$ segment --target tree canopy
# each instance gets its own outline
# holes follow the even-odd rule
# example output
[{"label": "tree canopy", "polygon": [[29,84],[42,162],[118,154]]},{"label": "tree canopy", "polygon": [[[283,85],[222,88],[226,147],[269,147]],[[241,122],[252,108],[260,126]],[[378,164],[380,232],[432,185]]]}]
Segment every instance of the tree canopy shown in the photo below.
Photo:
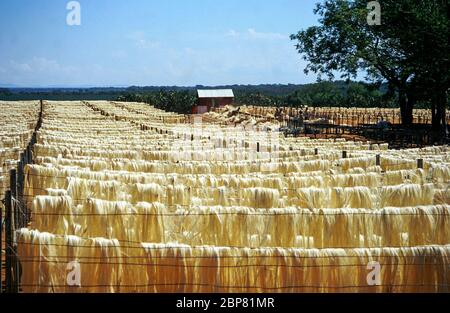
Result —
[{"label": "tree canopy", "polygon": [[447,92],[450,86],[448,76],[450,75],[449,60],[450,53],[449,0],[381,0],[381,25],[370,25],[366,19],[370,11],[367,0],[327,0],[317,4],[315,11],[320,17],[318,26],[313,26],[292,35],[291,39],[297,41],[296,48],[308,62],[304,72],[310,71],[333,78],[339,72],[343,78],[356,77],[360,71],[365,71],[367,79],[377,82],[387,82],[390,89],[397,91],[403,124],[412,123],[412,110],[418,99],[431,101],[434,116],[433,123],[435,128],[445,124],[445,108],[447,104]]}]

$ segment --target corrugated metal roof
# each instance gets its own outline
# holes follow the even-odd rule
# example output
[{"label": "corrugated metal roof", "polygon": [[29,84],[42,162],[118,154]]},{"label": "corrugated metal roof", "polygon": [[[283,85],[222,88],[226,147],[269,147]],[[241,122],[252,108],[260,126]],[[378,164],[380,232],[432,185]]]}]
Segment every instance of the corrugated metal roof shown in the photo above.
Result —
[{"label": "corrugated metal roof", "polygon": [[197,90],[199,99],[200,98],[215,98],[230,97],[234,97],[234,95],[232,89],[223,89],[203,90],[199,90],[201,89]]}]

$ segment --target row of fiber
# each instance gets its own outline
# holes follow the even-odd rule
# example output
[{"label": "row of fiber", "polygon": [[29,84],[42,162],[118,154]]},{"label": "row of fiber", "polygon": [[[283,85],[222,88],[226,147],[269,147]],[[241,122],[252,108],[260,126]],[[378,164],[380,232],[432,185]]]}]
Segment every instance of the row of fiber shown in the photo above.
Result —
[{"label": "row of fiber", "polygon": [[265,210],[246,207],[198,206],[172,208],[157,202],[141,202],[134,204],[124,201],[111,201],[92,199],[77,203],[67,196],[37,196],[33,202],[33,227],[40,230],[58,234],[113,238],[135,241],[164,242],[174,241],[192,244],[200,244],[261,247],[259,246],[310,247],[322,248],[329,247],[367,247],[390,246],[409,246],[431,244],[445,244],[450,242],[450,205],[435,205],[399,208],[390,207],[377,210],[357,209],[302,209],[297,207],[277,208]]},{"label": "row of fiber", "polygon": [[[18,257],[22,266],[22,287],[25,292],[331,292],[448,292],[450,281],[449,265],[450,245],[441,245],[393,248],[322,249],[276,248],[240,248],[209,246],[193,246],[182,244],[138,243],[133,244],[105,238],[84,238],[73,236],[59,236],[34,230],[22,229],[18,232]],[[371,273],[376,268],[380,269],[380,276],[374,279]]]}]

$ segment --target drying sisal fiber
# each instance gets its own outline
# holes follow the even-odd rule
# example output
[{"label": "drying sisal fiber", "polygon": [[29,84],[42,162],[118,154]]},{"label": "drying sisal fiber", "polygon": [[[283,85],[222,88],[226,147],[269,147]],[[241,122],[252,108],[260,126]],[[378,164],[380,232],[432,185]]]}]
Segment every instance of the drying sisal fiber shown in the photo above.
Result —
[{"label": "drying sisal fiber", "polygon": [[22,266],[22,277],[21,282],[24,292],[40,292],[45,293],[53,291],[53,285],[58,285],[57,272],[54,263],[45,261],[47,257],[56,255],[58,249],[55,245],[56,239],[55,235],[47,233],[40,233],[39,231],[23,228],[18,231],[17,237],[18,247],[17,254]]},{"label": "drying sisal fiber", "polygon": [[[440,245],[393,248],[321,249],[275,248],[246,248],[207,246],[195,246],[173,243],[145,243],[133,245],[136,251],[131,255],[123,253],[120,243],[115,239],[62,237],[21,228],[18,232],[18,256],[23,266],[24,274],[22,282],[26,291],[30,292],[71,291],[66,287],[67,259],[79,260],[81,272],[81,290],[100,292],[138,291],[145,292],[238,292],[328,292],[332,291],[373,292],[449,292],[450,274],[446,268],[450,254],[450,245]],[[366,268],[369,261],[378,261],[381,266],[381,285],[369,286],[367,282],[367,276],[371,270]],[[67,246],[54,245],[64,242]]]},{"label": "drying sisal fiber", "polygon": [[[408,292],[449,291],[450,204],[448,198],[450,151],[446,146],[392,150],[383,145],[340,139],[318,139],[284,136],[273,122],[276,108],[264,108],[261,115],[257,108],[243,107],[250,116],[241,123],[241,115],[226,118],[235,125],[205,123],[200,127],[189,121],[190,117],[162,111],[146,104],[99,101],[69,102],[45,102],[42,126],[37,133],[32,165],[25,167],[25,194],[32,217],[30,228],[17,231],[18,251],[23,272],[22,284],[24,291],[51,292],[328,292]],[[34,124],[27,128],[13,129],[14,138],[8,138],[0,128],[0,159],[5,160],[0,175],[6,188],[9,168],[15,167],[21,151],[32,135]],[[72,260],[81,263],[81,286],[67,286],[67,266]],[[381,286],[367,286],[368,261],[380,262],[381,267]],[[262,132],[254,132],[247,123],[262,125]],[[328,112],[316,107],[315,113]]]},{"label": "drying sisal fiber", "polygon": [[448,183],[450,180],[450,167],[447,163],[447,165],[436,164],[432,166],[430,170],[433,181],[437,183]]},{"label": "drying sisal fiber", "polygon": [[[122,270],[121,250],[118,241],[114,239],[97,238],[87,239],[74,236],[58,236],[36,230],[30,230],[23,228],[17,231],[18,251],[18,257],[22,266],[22,274],[21,286],[25,292],[120,292],[120,279],[123,275]],[[73,268],[68,265],[72,262],[78,262],[80,270],[81,287],[67,284],[67,276]]]},{"label": "drying sisal fiber", "polygon": [[297,190],[297,202],[293,197],[294,202],[293,204],[301,208],[307,208],[311,209],[318,208],[323,208],[326,204],[329,197],[327,189],[320,188],[316,188],[312,187],[313,188],[301,188]]},{"label": "drying sisal fiber", "polygon": [[120,291],[121,278],[124,277],[122,261],[122,255],[119,241],[116,239],[94,238],[86,240],[86,244],[91,246],[89,253],[89,257],[81,261],[81,274],[85,281],[80,285],[85,286],[94,285],[92,292],[111,292]]},{"label": "drying sisal fiber", "polygon": [[372,188],[374,187],[378,187],[380,184],[381,175],[376,173],[370,172],[369,173],[359,174],[347,174],[331,175],[329,181],[329,187],[347,187],[364,186]]},{"label": "drying sisal fiber", "polygon": [[368,208],[366,209],[374,208],[374,198],[369,188],[365,187],[357,186],[359,187],[349,187],[343,188],[339,187],[331,188],[330,197],[330,207],[333,208]]},{"label": "drying sisal fiber", "polygon": [[123,201],[109,201],[97,199],[88,199],[83,210],[85,212],[92,215],[90,216],[82,216],[80,217],[83,221],[82,227],[85,233],[85,236],[94,237],[117,238],[123,240],[130,238],[134,239],[134,229],[136,210],[130,203]]},{"label": "drying sisal fiber", "polygon": [[134,239],[130,239],[128,240],[143,242],[166,242],[165,235],[165,221],[164,214],[167,213],[165,206],[160,203],[156,202],[150,203],[144,202],[140,202],[135,206],[137,213],[136,220],[133,229],[136,229],[137,234]]},{"label": "drying sisal fiber", "polygon": [[159,185],[155,183],[145,184],[141,184],[139,183],[132,186],[130,191],[131,197],[133,203],[143,202],[156,202],[161,201],[164,197],[164,192],[163,188]]},{"label": "drying sisal fiber", "polygon": [[47,188],[46,191],[47,195],[52,196],[67,196],[67,190],[63,189],[57,189]]},{"label": "drying sisal fiber", "polygon": [[387,171],[383,176],[383,185],[387,186],[388,185],[399,185],[403,183],[423,184],[425,180],[425,175],[424,170],[420,169],[414,170],[405,170],[391,171]]},{"label": "drying sisal fiber", "polygon": [[72,230],[68,229],[73,225],[72,212],[73,203],[71,198],[67,196],[38,196],[34,198],[32,206],[33,223],[33,227],[44,232],[54,233],[67,234]]},{"label": "drying sisal fiber", "polygon": [[86,199],[92,197],[108,200],[119,200],[120,198],[119,191],[120,193],[121,185],[118,181],[108,181],[90,180],[75,178],[69,178],[67,193],[74,199]]},{"label": "drying sisal fiber", "polygon": [[450,213],[450,205],[437,205],[397,208],[369,209],[352,209],[348,208],[328,209],[303,209],[296,207],[264,209],[257,209],[246,207],[192,206],[188,209],[180,208],[170,213],[163,204],[156,202],[151,203],[141,202],[134,206],[130,203],[122,202],[110,202],[91,198],[79,211],[73,212],[71,219],[50,215],[51,219],[36,217],[36,224],[51,230],[58,230],[58,234],[113,237],[125,241],[169,242],[173,241],[186,243],[192,245],[241,246],[258,247],[265,246],[317,248],[348,247],[407,246],[430,244],[434,243],[445,244],[450,241],[449,227]]},{"label": "drying sisal fiber", "polygon": [[242,199],[241,204],[245,206],[256,208],[269,208],[278,207],[278,203],[280,195],[278,190],[274,189],[266,188],[247,188],[242,190],[242,196],[239,198]]},{"label": "drying sisal fiber", "polygon": [[398,207],[412,206],[423,205],[428,205],[433,204],[434,193],[434,189],[432,184],[419,185],[417,184],[403,184],[401,185],[389,186],[381,188],[381,195],[380,197],[381,207],[385,207],[389,206]]},{"label": "drying sisal fiber", "polygon": [[347,171],[352,168],[358,167],[359,168],[365,168],[376,165],[375,164],[375,159],[374,157],[368,158],[370,157],[360,157],[356,158],[349,158],[343,159],[339,161],[343,171]]},{"label": "drying sisal fiber", "polygon": [[380,164],[381,168],[385,171],[392,171],[406,169],[414,169],[418,166],[416,160],[412,160],[403,158],[399,158],[387,156],[382,155],[380,158]]},{"label": "drying sisal fiber", "polygon": [[307,176],[305,177],[289,177],[288,180],[288,185],[290,189],[298,188],[315,187],[319,188],[324,186],[324,180],[322,176]]},{"label": "drying sisal fiber", "polygon": [[434,197],[433,202],[435,204],[450,204],[450,193],[448,188],[444,188],[446,189],[435,189]]},{"label": "drying sisal fiber", "polygon": [[[24,187],[24,192],[27,196],[27,205],[30,205],[34,196],[41,195],[45,195],[45,188],[60,189],[67,189],[67,185],[66,178],[57,175],[57,170],[53,168],[27,164],[24,169],[25,174]],[[60,188],[62,183],[64,188]]]},{"label": "drying sisal fiber", "polygon": [[[306,291],[313,292],[347,291],[358,292],[388,292],[439,291],[448,291],[449,273],[444,269],[450,252],[450,246],[432,246],[408,248],[304,249],[261,248],[257,249],[203,246],[193,247],[181,244],[167,244],[143,243],[141,253],[146,256],[147,270],[146,277],[141,277],[141,281],[148,282],[145,292],[298,292]],[[379,286],[367,286],[367,276],[370,271],[366,268],[369,261],[378,261],[381,266],[381,281],[384,283]],[[350,288],[343,289],[344,286],[355,286]],[[132,270],[133,266],[125,266]]]}]

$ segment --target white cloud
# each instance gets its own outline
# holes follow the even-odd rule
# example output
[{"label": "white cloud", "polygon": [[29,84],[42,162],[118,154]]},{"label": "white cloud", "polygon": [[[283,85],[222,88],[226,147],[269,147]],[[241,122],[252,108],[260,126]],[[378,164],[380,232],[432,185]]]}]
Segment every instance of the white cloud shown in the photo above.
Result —
[{"label": "white cloud", "polygon": [[[106,59],[101,53],[96,59],[98,64],[89,59],[81,59],[79,64],[69,58],[59,59],[31,56],[25,59],[0,60],[0,66],[7,72],[0,75],[1,83],[25,86],[65,86],[148,85],[193,85],[197,84],[216,85],[227,83],[258,83],[273,82],[282,83],[315,80],[306,76],[302,72],[303,65],[301,59],[287,36],[273,32],[266,33],[253,28],[231,29],[227,32],[208,34],[198,38],[179,42],[163,39],[158,43],[159,38],[144,32],[131,32],[114,48],[108,51]],[[209,44],[212,39],[215,44]]]},{"label": "white cloud", "polygon": [[288,40],[289,37],[280,33],[268,32],[259,32],[254,29],[254,28],[250,28],[243,32],[239,32],[233,29],[232,29],[225,33],[225,36],[229,37],[238,38],[238,37],[246,39],[272,40]]},{"label": "white cloud", "polygon": [[14,71],[25,72],[30,72],[32,71],[31,66],[27,63],[19,63],[13,60],[10,61],[10,66]]},{"label": "white cloud", "polygon": [[83,71],[77,67],[69,65],[63,65],[54,60],[43,57],[34,56],[27,60],[21,60],[19,61],[14,59],[0,65],[3,69],[2,77],[7,77],[8,81],[1,83],[13,84],[23,86],[35,86],[56,85],[70,83],[76,79],[81,78]]},{"label": "white cloud", "polygon": [[158,41],[150,40],[147,36],[145,32],[141,31],[135,31],[127,36],[127,38],[133,42],[138,48],[145,49],[152,49],[160,47],[160,43]]},{"label": "white cloud", "polygon": [[239,33],[232,29],[228,31],[225,35],[229,37],[238,37],[239,35]]},{"label": "white cloud", "polygon": [[72,72],[76,70],[76,68],[72,66],[64,66],[60,65],[57,61],[48,59],[44,57],[33,57],[31,60],[25,63],[21,63],[14,60],[11,60],[9,64],[9,70],[19,73],[27,73],[48,72],[50,73],[55,72],[59,72],[68,73]]},{"label": "white cloud", "polygon": [[258,32],[254,29],[253,28],[249,28],[247,31],[248,35],[252,38],[259,39],[268,39],[272,40],[281,39],[288,39],[288,36],[279,33],[265,32]]},{"label": "white cloud", "polygon": [[141,39],[137,42],[137,46],[140,48],[145,49],[151,49],[158,48],[160,46],[159,42],[155,41],[150,41],[145,39]]}]

